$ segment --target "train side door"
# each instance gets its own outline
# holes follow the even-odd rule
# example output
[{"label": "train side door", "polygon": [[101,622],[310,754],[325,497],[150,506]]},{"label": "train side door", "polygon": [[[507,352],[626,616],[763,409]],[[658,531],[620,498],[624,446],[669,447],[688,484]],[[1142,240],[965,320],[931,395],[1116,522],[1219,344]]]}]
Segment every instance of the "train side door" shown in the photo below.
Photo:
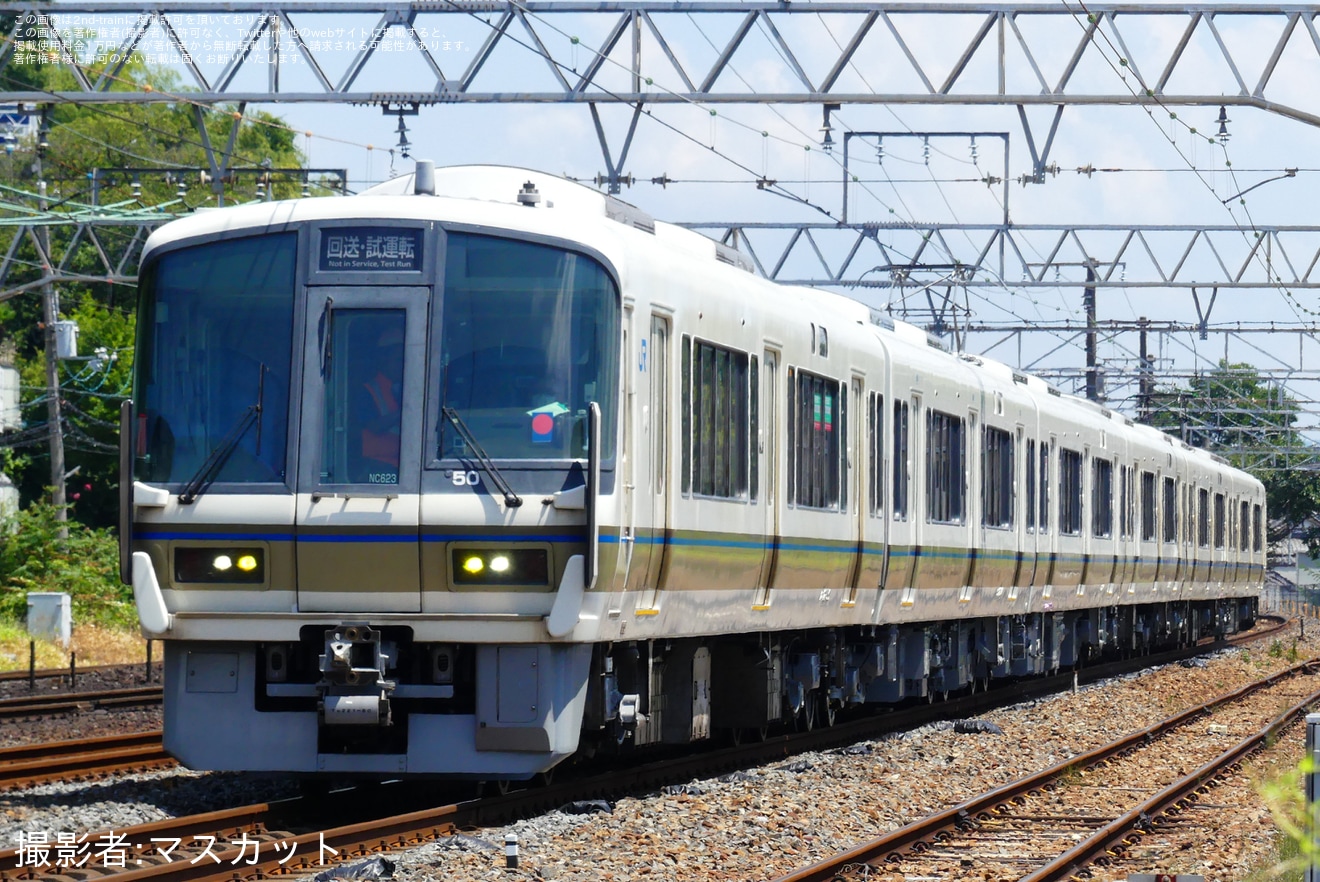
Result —
[{"label": "train side door", "polygon": [[844,442],[846,446],[845,461],[848,467],[845,477],[849,488],[847,493],[852,502],[851,529],[853,545],[853,560],[845,591],[843,605],[850,606],[855,605],[864,561],[864,541],[867,512],[866,485],[862,439],[866,437],[865,427],[866,411],[863,379],[855,376],[851,382],[851,412],[848,420]]},{"label": "train side door", "polygon": [[669,395],[670,334],[668,317],[652,315],[649,343],[643,369],[648,379],[649,443],[650,535],[647,545],[649,553],[639,609],[655,608],[668,552],[669,511],[668,496],[669,440]]},{"label": "train side door", "polygon": [[633,347],[633,306],[625,303],[624,310],[621,365],[623,385],[621,404],[622,437],[620,451],[621,477],[618,543],[618,556],[614,568],[613,590],[622,592],[626,587],[632,566],[635,542],[634,503],[636,479],[635,473],[636,451],[635,414],[637,377],[645,346]]},{"label": "train side door", "polygon": [[311,287],[308,296],[297,492],[296,540],[300,611],[353,612],[413,612],[421,609],[419,519],[423,384],[425,368],[425,328],[430,289],[423,287]]},{"label": "train side door", "polygon": [[778,449],[779,405],[779,353],[768,348],[764,350],[761,383],[760,438],[754,440],[761,445],[762,492],[765,509],[765,532],[763,557],[754,606],[764,607],[769,605],[777,560],[780,527],[779,516]]}]

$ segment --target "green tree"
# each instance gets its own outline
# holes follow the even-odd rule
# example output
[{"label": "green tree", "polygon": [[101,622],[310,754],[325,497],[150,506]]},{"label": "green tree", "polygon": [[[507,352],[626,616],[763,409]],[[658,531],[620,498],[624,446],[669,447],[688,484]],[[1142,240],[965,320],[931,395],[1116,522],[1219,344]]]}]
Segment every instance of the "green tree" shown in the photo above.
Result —
[{"label": "green tree", "polygon": [[[87,209],[94,204],[102,213],[171,214],[217,203],[217,185],[226,206],[264,198],[296,197],[304,191],[301,176],[266,173],[263,168],[302,168],[303,158],[295,146],[295,134],[276,117],[260,111],[239,117],[234,107],[200,112],[211,144],[220,151],[227,147],[236,118],[241,122],[228,168],[248,170],[213,181],[197,124],[198,108],[189,101],[126,105],[52,105],[44,138],[30,138],[11,152],[0,152],[0,218],[23,219],[35,208],[38,176],[47,182],[47,201],[52,213]],[[62,317],[80,324],[79,360],[59,364],[67,430],[67,468],[80,470],[67,486],[72,512],[87,523],[108,527],[117,521],[117,433],[119,404],[129,393],[136,290],[130,286],[91,282],[59,285]],[[51,479],[47,445],[29,430],[45,423],[46,388],[41,293],[36,287],[0,303],[0,341],[12,340],[22,378],[26,445],[5,457],[4,466],[27,501],[39,498]],[[2,88],[28,91],[74,89],[73,74],[61,64],[9,64],[0,75]],[[148,84],[157,90],[183,96],[177,75],[134,58],[113,76],[111,91]],[[111,260],[135,268],[142,244],[135,223],[118,228],[99,227],[98,244]],[[11,290],[42,278],[41,261],[30,237],[19,239],[14,254],[24,269],[11,272],[4,285]],[[105,275],[94,248],[80,248],[65,269],[93,277]],[[64,255],[73,235],[73,226],[48,226],[52,254]],[[0,224],[0,254],[10,249],[17,228]],[[84,74],[95,81],[104,68],[84,64]],[[95,362],[87,359],[103,347],[107,357]],[[12,17],[0,29],[13,29]]]},{"label": "green tree", "polygon": [[[9,519],[0,520],[0,619],[22,620],[26,613],[26,594],[31,591],[56,591],[70,593],[76,621],[130,627],[136,622],[131,588],[119,582],[117,542],[109,530],[86,527],[76,522],[64,523],[57,519],[57,509],[45,502],[35,502]],[[58,537],[62,527],[68,527],[69,539],[61,541]]]},{"label": "green tree", "polygon": [[1320,550],[1320,526],[1311,523],[1320,509],[1320,451],[1295,428],[1301,411],[1300,403],[1281,386],[1263,379],[1252,365],[1221,360],[1215,369],[1193,377],[1186,386],[1157,390],[1152,403],[1152,424],[1193,444],[1220,454],[1236,466],[1254,474],[1265,485],[1270,523],[1270,541],[1276,541],[1300,529],[1313,552]]}]

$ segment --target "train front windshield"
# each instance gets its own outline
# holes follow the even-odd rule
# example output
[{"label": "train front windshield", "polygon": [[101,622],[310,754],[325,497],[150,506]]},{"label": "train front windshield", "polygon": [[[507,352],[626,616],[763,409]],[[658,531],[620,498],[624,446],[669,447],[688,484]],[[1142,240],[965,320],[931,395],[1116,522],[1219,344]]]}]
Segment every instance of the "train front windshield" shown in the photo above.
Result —
[{"label": "train front windshield", "polygon": [[[443,284],[435,284],[432,314],[439,317],[428,330],[426,401],[436,410],[428,464],[471,457],[472,450],[444,413],[455,413],[470,435],[493,459],[575,460],[586,455],[586,412],[593,400],[603,408],[603,458],[611,456],[619,312],[617,287],[601,265],[585,255],[538,243],[453,232],[445,238]],[[135,478],[154,483],[187,483],[203,477],[221,484],[290,483],[287,478],[290,381],[304,375],[294,359],[297,234],[287,233],[202,244],[169,252],[144,269],[139,320]],[[207,475],[208,459],[220,465]]]}]

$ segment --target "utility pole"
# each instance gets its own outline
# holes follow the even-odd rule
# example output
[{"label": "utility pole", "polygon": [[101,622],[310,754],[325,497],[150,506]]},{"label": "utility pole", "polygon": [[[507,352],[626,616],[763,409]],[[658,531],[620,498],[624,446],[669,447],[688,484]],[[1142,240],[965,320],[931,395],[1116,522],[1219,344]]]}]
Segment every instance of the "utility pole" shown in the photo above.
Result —
[{"label": "utility pole", "polygon": [[1138,367],[1139,375],[1138,422],[1149,425],[1151,418],[1154,386],[1152,374],[1152,360],[1148,353],[1148,330],[1149,320],[1143,315],[1138,321],[1139,329],[1139,360]]},{"label": "utility pole", "polygon": [[[57,518],[62,522],[67,521],[67,508],[65,460],[62,426],[62,414],[56,326],[59,316],[58,295],[51,281],[52,271],[50,256],[49,227],[44,222],[37,227],[36,233],[42,253],[39,257],[44,277],[42,287],[47,406],[52,496],[51,500],[57,511]],[[39,208],[43,214],[48,208],[47,185],[43,175],[43,159],[48,143],[50,105],[43,105],[36,152],[35,170],[38,181]],[[59,534],[61,539],[68,539],[67,526],[62,526]]]},{"label": "utility pole", "polygon": [[1097,362],[1097,330],[1096,307],[1096,289],[1093,284],[1096,279],[1094,261],[1088,258],[1086,265],[1087,286],[1084,290],[1083,301],[1086,319],[1085,354],[1086,363],[1085,386],[1086,398],[1091,401],[1100,401]]}]

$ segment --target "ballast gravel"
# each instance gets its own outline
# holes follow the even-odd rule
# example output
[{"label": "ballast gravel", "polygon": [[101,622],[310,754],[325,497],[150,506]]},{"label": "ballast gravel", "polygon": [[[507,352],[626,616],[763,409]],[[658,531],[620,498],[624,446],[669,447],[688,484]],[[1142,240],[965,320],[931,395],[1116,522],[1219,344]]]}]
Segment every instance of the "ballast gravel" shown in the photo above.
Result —
[{"label": "ballast gravel", "polygon": [[[1003,731],[959,732],[953,723],[936,724],[879,741],[823,753],[801,755],[783,763],[618,801],[610,813],[579,815],[558,812],[441,841],[399,855],[395,878],[404,882],[443,882],[472,879],[637,882],[641,880],[769,880],[829,857],[931,813],[1105,743],[1292,664],[1287,658],[1296,630],[1280,642],[1279,656],[1268,655],[1268,645],[1222,652],[1195,667],[1171,666],[1089,686],[1075,692],[988,713],[978,719]],[[1273,860],[1276,848],[1271,818],[1249,774],[1241,774],[1224,786],[1240,786],[1238,801],[1252,807],[1240,814],[1240,830],[1231,819],[1195,851],[1152,860],[1145,872],[1165,870],[1176,857],[1180,873],[1204,873],[1207,882],[1238,880]],[[518,836],[519,868],[505,869],[505,834]],[[1297,644],[1302,659],[1318,655],[1320,642],[1310,637]],[[1094,880],[1126,879],[1131,867],[1112,877],[1099,869]],[[1300,727],[1291,732],[1300,758]],[[967,878],[980,879],[970,867]]]},{"label": "ballast gravel", "polygon": [[[1169,666],[985,714],[971,726],[940,723],[888,738],[823,753],[804,754],[770,766],[680,785],[613,804],[578,805],[501,827],[477,829],[395,855],[398,882],[442,882],[473,879],[632,882],[639,880],[769,880],[866,841],[920,817],[1104,743],[1291,664],[1288,651],[1297,639],[1295,625],[1271,655],[1268,640],[1249,650],[1224,651],[1196,666]],[[293,795],[294,781],[233,774],[202,774],[176,770],[90,783],[52,785],[0,794],[0,847],[13,847],[20,832],[44,831],[53,841],[58,830],[82,834]],[[1246,772],[1224,785],[1238,789],[1236,819],[1219,819],[1216,835],[1177,855],[1177,872],[1204,874],[1208,882],[1238,880],[1272,860],[1276,847],[1272,821]],[[520,853],[518,869],[506,869],[505,836],[516,835]],[[1302,659],[1320,655],[1320,641],[1311,636],[1295,644]],[[1277,750],[1286,750],[1291,739],[1300,757],[1302,732],[1295,727]],[[1147,873],[1172,869],[1153,854]],[[1214,801],[1228,802],[1221,787]],[[1288,756],[1272,767],[1287,768]]]}]

